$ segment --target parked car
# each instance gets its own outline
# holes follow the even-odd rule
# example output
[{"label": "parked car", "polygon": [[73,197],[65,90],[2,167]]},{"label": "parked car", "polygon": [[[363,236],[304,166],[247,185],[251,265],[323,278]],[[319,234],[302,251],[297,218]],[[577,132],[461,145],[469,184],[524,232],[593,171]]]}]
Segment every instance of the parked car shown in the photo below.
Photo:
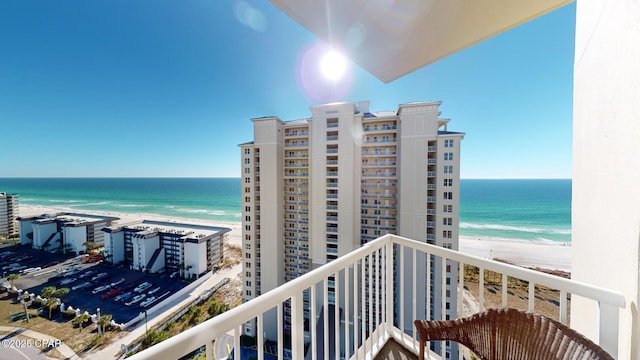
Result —
[{"label": "parked car", "polygon": [[59,264],[59,261],[53,261],[51,262],[50,262],[42,266],[44,268],[46,268]]},{"label": "parked car", "polygon": [[31,267],[33,268],[28,268],[23,270],[22,273],[24,274],[28,274],[33,272],[38,271],[42,269],[41,267]]},{"label": "parked car", "polygon": [[151,296],[145,300],[139,305],[142,307],[146,307],[152,304],[156,299],[156,297],[155,296]]},{"label": "parked car", "polygon": [[150,287],[152,286],[152,284],[148,282],[144,282],[134,289],[134,291],[139,293],[144,291]]},{"label": "parked car", "polygon": [[67,285],[72,283],[76,281],[78,279],[73,277],[72,277],[68,277],[59,282],[60,285]]},{"label": "parked car", "polygon": [[108,285],[101,285],[103,286],[96,287],[92,292],[92,294],[96,294],[106,290],[110,288],[112,286]]},{"label": "parked car", "polygon": [[111,287],[115,287],[125,282],[125,280],[126,279],[122,278],[121,279],[117,281],[110,284]]},{"label": "parked car", "polygon": [[83,282],[83,283],[76,285],[72,287],[72,290],[76,290],[85,288],[91,286],[91,283],[89,282]]},{"label": "parked car", "polygon": [[80,275],[79,278],[83,279],[89,276],[90,276],[96,272],[92,270],[90,270]]},{"label": "parked car", "polygon": [[122,300],[124,300],[125,301],[134,296],[134,293],[132,292],[123,292],[125,293],[120,293],[120,294],[114,297],[114,301],[118,302]]},{"label": "parked car", "polygon": [[107,299],[115,296],[122,292],[122,289],[118,288],[114,289],[112,289],[112,290],[102,295],[102,299]]},{"label": "parked car", "polygon": [[126,306],[129,306],[138,302],[139,302],[145,298],[147,296],[144,294],[140,294],[133,297],[133,298],[126,302],[125,303]]},{"label": "parked car", "polygon": [[107,272],[103,272],[98,274],[93,277],[92,277],[91,281],[95,281],[105,277],[108,275]]},{"label": "parked car", "polygon": [[147,292],[148,295],[152,295],[161,289],[161,287],[159,286]]}]

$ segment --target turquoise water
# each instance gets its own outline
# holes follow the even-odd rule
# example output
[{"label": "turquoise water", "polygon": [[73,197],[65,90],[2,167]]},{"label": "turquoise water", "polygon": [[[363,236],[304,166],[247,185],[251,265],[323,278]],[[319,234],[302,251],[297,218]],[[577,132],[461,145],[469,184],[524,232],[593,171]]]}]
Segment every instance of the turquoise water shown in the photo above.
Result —
[{"label": "turquoise water", "polygon": [[[241,184],[239,178],[32,178],[28,179],[0,178],[0,191],[20,194],[20,204],[62,207],[72,211],[105,211],[152,214],[212,221],[241,222]],[[571,180],[477,180],[463,179],[461,183],[461,210],[460,235],[481,238],[496,238],[532,241],[570,242],[571,215],[570,211],[571,197]]]},{"label": "turquoise water", "polygon": [[461,195],[460,235],[464,236],[512,239],[534,241],[571,242],[571,180],[567,179],[547,180],[473,180],[467,179],[461,181]]},{"label": "turquoise water", "polygon": [[240,187],[240,178],[38,178],[20,179],[6,178],[0,180],[0,191],[19,194],[20,204],[29,205],[54,206],[74,211],[105,211],[152,214],[212,221],[237,222],[241,221]]}]

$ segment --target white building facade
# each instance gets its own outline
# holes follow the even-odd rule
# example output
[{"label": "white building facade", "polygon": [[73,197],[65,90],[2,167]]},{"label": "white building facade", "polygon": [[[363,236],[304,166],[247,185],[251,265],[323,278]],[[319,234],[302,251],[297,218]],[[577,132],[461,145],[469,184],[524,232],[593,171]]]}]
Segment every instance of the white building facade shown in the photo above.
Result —
[{"label": "white building facade", "polygon": [[[447,131],[449,120],[440,118],[440,102],[426,102],[403,104],[395,111],[371,113],[368,102],[319,105],[311,108],[312,118],[284,122],[275,117],[254,118],[254,141],[241,145],[242,165],[244,299],[249,300],[359,247],[367,242],[387,233],[396,234],[454,249],[458,249],[460,144],[464,133]],[[442,303],[441,284],[432,284],[432,294],[426,294],[426,286],[413,295],[426,301],[419,302],[423,308],[430,303],[432,316],[439,317],[443,311],[455,318],[457,271],[455,264],[445,264],[452,291],[447,291],[446,304]],[[433,271],[439,272],[444,266],[435,262],[427,270],[426,259],[417,259],[418,274]],[[331,295],[339,279],[330,279],[328,290],[329,313],[345,304],[334,304]],[[255,323],[247,323],[244,330],[246,335],[255,335]],[[269,334],[269,324],[277,320],[274,315],[265,321],[265,331]],[[447,349],[451,356],[457,356],[457,349]],[[305,310],[311,306],[309,299],[305,299]],[[406,261],[404,267],[412,267],[413,263]],[[289,309],[285,308],[285,325]]]},{"label": "white building facade", "polygon": [[19,215],[19,195],[15,194],[9,194],[5,192],[0,192],[0,235],[3,234],[10,235],[18,233],[19,229],[16,220]]},{"label": "white building facade", "polygon": [[179,272],[183,277],[190,278],[199,277],[207,272],[216,270],[221,264],[223,260],[223,252],[226,235],[232,229],[220,227],[148,220],[104,228],[105,258],[115,264],[127,262],[133,270],[146,271],[153,273],[164,271],[173,272]]},{"label": "white building facade", "polygon": [[87,244],[95,244],[95,246],[101,246],[104,241],[104,236],[101,230],[103,227],[111,225],[120,218],[88,214],[68,213],[55,213],[37,216],[27,217],[19,217],[18,220],[20,232],[20,245],[30,245],[36,249],[43,249],[50,252],[58,252],[79,254],[87,251]]}]

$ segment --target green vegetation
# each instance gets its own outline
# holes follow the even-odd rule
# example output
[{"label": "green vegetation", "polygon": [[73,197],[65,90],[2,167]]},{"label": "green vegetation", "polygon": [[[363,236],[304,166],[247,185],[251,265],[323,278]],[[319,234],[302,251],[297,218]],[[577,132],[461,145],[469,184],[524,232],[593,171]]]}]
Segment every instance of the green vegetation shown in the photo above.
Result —
[{"label": "green vegetation", "polygon": [[110,324],[112,319],[112,315],[102,315],[98,320],[98,326],[101,327],[101,332],[103,335],[105,331],[108,325],[109,326]]},{"label": "green vegetation", "polygon": [[41,293],[41,297],[47,299],[44,305],[49,311],[49,319],[51,319],[51,315],[52,311],[60,302],[60,298],[69,292],[69,288],[59,288],[59,289],[54,286],[49,286],[42,289]]},{"label": "green vegetation", "polygon": [[76,317],[72,320],[72,324],[75,326],[78,326],[80,332],[82,332],[82,328],[83,328],[85,323],[89,321],[90,317],[90,315],[85,313],[82,314]]},{"label": "green vegetation", "polygon": [[17,280],[20,276],[20,274],[14,273],[9,275],[8,274],[7,280],[9,281],[11,285],[13,285],[15,280]]}]

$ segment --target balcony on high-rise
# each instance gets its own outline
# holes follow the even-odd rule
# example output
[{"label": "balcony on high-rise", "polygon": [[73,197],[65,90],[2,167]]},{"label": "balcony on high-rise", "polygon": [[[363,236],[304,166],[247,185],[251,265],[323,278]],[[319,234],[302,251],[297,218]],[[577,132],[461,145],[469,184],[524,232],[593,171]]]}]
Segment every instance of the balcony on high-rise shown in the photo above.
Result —
[{"label": "balcony on high-rise", "polygon": [[[570,327],[569,309],[574,298],[593,303],[593,311],[580,313],[581,320],[591,321],[598,330],[593,340],[616,359],[619,352],[619,309],[625,307],[625,298],[621,293],[572,280],[474,256],[393,235],[385,235],[331,262],[281,285],[277,288],[135,355],[131,359],[179,358],[204,349],[207,359],[213,359],[214,342],[217,338],[230,335],[233,339],[232,358],[237,359],[255,357],[262,360],[268,352],[280,359],[375,359],[387,357],[389,352],[400,352],[404,358],[414,359],[419,352],[417,335],[411,320],[430,318],[436,314],[445,314],[446,279],[448,271],[459,273],[457,284],[458,318],[488,308],[486,300],[490,294],[501,301],[500,307],[515,307],[510,296],[514,281],[522,288],[524,309],[533,312],[551,302],[540,295],[542,291],[555,293],[556,319]],[[475,285],[479,290],[476,300],[477,310],[462,305],[463,299],[468,298],[469,274],[475,274]],[[422,299],[413,296],[426,288],[426,293],[433,294],[436,286],[440,286],[442,311],[433,311],[430,295]],[[244,324],[257,319],[257,329],[255,338],[240,338]],[[446,359],[448,346],[441,346],[442,354],[427,351],[431,359]],[[309,304],[309,321],[305,322],[305,303]],[[265,331],[273,325],[277,330],[272,333]],[[417,274],[418,269],[427,269],[424,274]],[[434,266],[442,267],[441,271],[432,271]],[[276,324],[269,324],[267,319],[275,319]],[[291,330],[285,332],[285,320]],[[427,313],[419,313],[421,307]]]}]

